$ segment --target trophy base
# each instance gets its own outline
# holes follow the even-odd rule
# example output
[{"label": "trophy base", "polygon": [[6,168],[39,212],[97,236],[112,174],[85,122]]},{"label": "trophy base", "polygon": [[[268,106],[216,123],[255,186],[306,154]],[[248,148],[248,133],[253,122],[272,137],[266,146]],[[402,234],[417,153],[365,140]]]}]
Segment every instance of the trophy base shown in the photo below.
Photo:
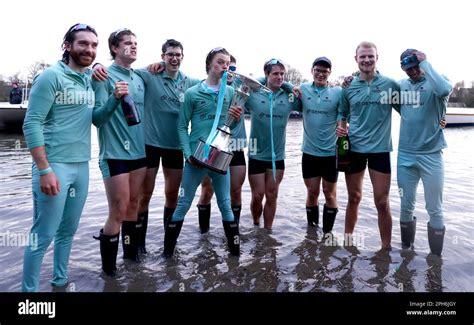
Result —
[{"label": "trophy base", "polygon": [[190,158],[192,162],[197,164],[212,171],[222,174],[226,174],[233,156],[232,152],[226,152],[220,150],[214,146],[210,145],[208,159],[204,159],[204,152],[205,142],[201,140],[200,141],[194,153]]}]

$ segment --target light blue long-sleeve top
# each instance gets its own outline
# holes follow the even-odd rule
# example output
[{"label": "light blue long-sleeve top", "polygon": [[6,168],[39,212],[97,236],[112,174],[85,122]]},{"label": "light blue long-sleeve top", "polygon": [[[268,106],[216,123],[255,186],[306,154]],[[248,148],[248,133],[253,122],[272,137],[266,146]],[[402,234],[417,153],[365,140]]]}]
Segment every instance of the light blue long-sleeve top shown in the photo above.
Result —
[{"label": "light blue long-sleeve top", "polygon": [[439,125],[440,121],[446,114],[446,108],[450,94],[452,90],[452,86],[449,81],[433,69],[430,63],[425,60],[420,63],[420,67],[424,72],[424,76],[420,81],[416,82],[410,79],[400,81],[401,97],[401,107],[400,112],[401,116],[400,129],[399,151],[411,153],[433,153],[447,147],[443,131]]},{"label": "light blue long-sleeve top", "polygon": [[65,62],[60,61],[34,78],[29,100],[28,107],[23,127],[26,142],[29,149],[44,146],[46,153],[49,162],[73,163],[89,161],[91,154],[91,132],[92,112],[94,105],[94,93],[92,89],[90,77],[92,72],[88,69],[83,73],[74,72]]}]

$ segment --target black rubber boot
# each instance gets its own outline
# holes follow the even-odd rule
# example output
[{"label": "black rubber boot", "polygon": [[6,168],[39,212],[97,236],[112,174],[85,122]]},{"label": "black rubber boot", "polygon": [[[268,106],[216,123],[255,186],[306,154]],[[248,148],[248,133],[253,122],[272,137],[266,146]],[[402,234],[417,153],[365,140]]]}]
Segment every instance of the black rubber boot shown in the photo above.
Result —
[{"label": "black rubber boot", "polygon": [[119,232],[115,235],[107,235],[103,234],[103,229],[101,229],[98,237],[94,236],[92,237],[100,241],[100,249],[102,265],[102,269],[107,275],[112,276],[116,276],[116,260],[118,251],[119,237]]},{"label": "black rubber boot", "polygon": [[146,237],[148,221],[148,210],[138,214],[137,220],[138,240],[138,252],[142,254],[147,254],[146,245]]},{"label": "black rubber boot", "polygon": [[138,262],[140,261],[138,251],[138,238],[139,228],[137,228],[137,222],[131,221],[122,221],[122,238],[123,258]]},{"label": "black rubber boot", "polygon": [[319,206],[316,206],[312,207],[306,206],[307,218],[308,225],[315,227],[317,227],[319,222]]},{"label": "black rubber boot", "polygon": [[166,227],[164,241],[164,250],[163,255],[168,258],[172,256],[174,252],[174,251],[177,241],[179,235],[183,224],[183,220],[179,221],[173,221],[169,220]]},{"label": "black rubber boot", "polygon": [[402,249],[407,249],[411,248],[414,243],[415,236],[416,230],[416,223],[417,221],[415,216],[413,220],[408,222],[404,222],[400,221],[401,240],[402,244]]},{"label": "black rubber boot", "polygon": [[166,225],[167,221],[171,218],[175,210],[175,208],[169,208],[165,206],[164,208],[163,217],[163,226],[166,231]]},{"label": "black rubber boot", "polygon": [[237,205],[239,206],[232,206],[232,211],[234,215],[234,218],[238,225],[240,222],[241,206],[242,205]]},{"label": "black rubber boot", "polygon": [[211,205],[211,204],[206,205],[202,205],[198,204],[197,207],[198,207],[199,225],[201,233],[202,234],[206,233],[209,231],[210,225]]},{"label": "black rubber boot", "polygon": [[326,206],[326,203],[323,208],[323,231],[324,233],[328,233],[332,231],[336,216],[338,212],[338,208],[330,208]]},{"label": "black rubber boot", "polygon": [[240,255],[240,243],[239,226],[237,222],[235,221],[230,222],[228,221],[223,221],[223,225],[226,237],[227,237],[227,242],[229,250],[231,255],[238,256]]},{"label": "black rubber boot", "polygon": [[428,223],[428,238],[430,249],[432,254],[440,256],[442,252],[445,233],[446,228],[440,229],[436,229],[431,227],[429,221]]}]

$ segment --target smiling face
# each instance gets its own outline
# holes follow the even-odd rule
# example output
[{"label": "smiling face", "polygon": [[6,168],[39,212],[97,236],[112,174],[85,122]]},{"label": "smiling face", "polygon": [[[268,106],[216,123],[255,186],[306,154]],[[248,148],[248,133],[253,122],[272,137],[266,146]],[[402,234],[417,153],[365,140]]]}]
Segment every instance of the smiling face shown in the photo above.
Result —
[{"label": "smiling face", "polygon": [[167,47],[165,53],[162,53],[161,57],[164,62],[165,62],[165,68],[168,74],[171,74],[176,72],[180,70],[179,69],[183,59],[183,55],[182,50],[180,47]]},{"label": "smiling face", "polygon": [[324,87],[327,85],[328,77],[330,76],[331,70],[330,68],[324,65],[320,64],[316,64],[312,69],[313,80],[315,85],[320,87]]},{"label": "smiling face", "polygon": [[65,49],[69,51],[71,60],[70,64],[75,65],[81,68],[85,68],[92,64],[96,57],[98,43],[97,36],[93,33],[89,31],[85,30],[76,33],[72,44],[68,43],[65,43]]},{"label": "smiling face", "polygon": [[269,73],[267,75],[266,73],[267,83],[268,87],[272,90],[275,91],[281,87],[284,81],[285,69],[282,65],[278,64],[274,64],[276,65],[273,65]]},{"label": "smiling face", "polygon": [[376,48],[372,47],[366,47],[362,46],[357,49],[355,59],[358,65],[360,72],[365,73],[374,73],[376,70],[376,63],[378,59],[378,56]]}]

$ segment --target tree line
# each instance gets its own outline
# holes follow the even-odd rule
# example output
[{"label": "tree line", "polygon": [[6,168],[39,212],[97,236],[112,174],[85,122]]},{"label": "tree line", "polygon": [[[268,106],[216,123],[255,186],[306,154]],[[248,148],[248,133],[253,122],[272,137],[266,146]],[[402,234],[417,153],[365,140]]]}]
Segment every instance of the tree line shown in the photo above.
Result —
[{"label": "tree line", "polygon": [[[9,102],[9,95],[13,82],[17,82],[21,88],[30,87],[33,80],[36,75],[44,70],[51,65],[42,61],[33,62],[26,70],[26,78],[21,78],[20,75],[21,75],[20,70],[13,75],[6,78],[7,79],[0,78],[0,102]],[[468,107],[474,107],[474,81],[470,82],[469,87],[465,81],[456,82],[449,100],[449,106]],[[290,66],[287,66],[287,72],[284,80],[298,86],[305,82],[309,81],[303,77],[300,71]],[[344,76],[340,76],[335,79],[330,81],[331,85],[341,85],[344,79]]]}]

